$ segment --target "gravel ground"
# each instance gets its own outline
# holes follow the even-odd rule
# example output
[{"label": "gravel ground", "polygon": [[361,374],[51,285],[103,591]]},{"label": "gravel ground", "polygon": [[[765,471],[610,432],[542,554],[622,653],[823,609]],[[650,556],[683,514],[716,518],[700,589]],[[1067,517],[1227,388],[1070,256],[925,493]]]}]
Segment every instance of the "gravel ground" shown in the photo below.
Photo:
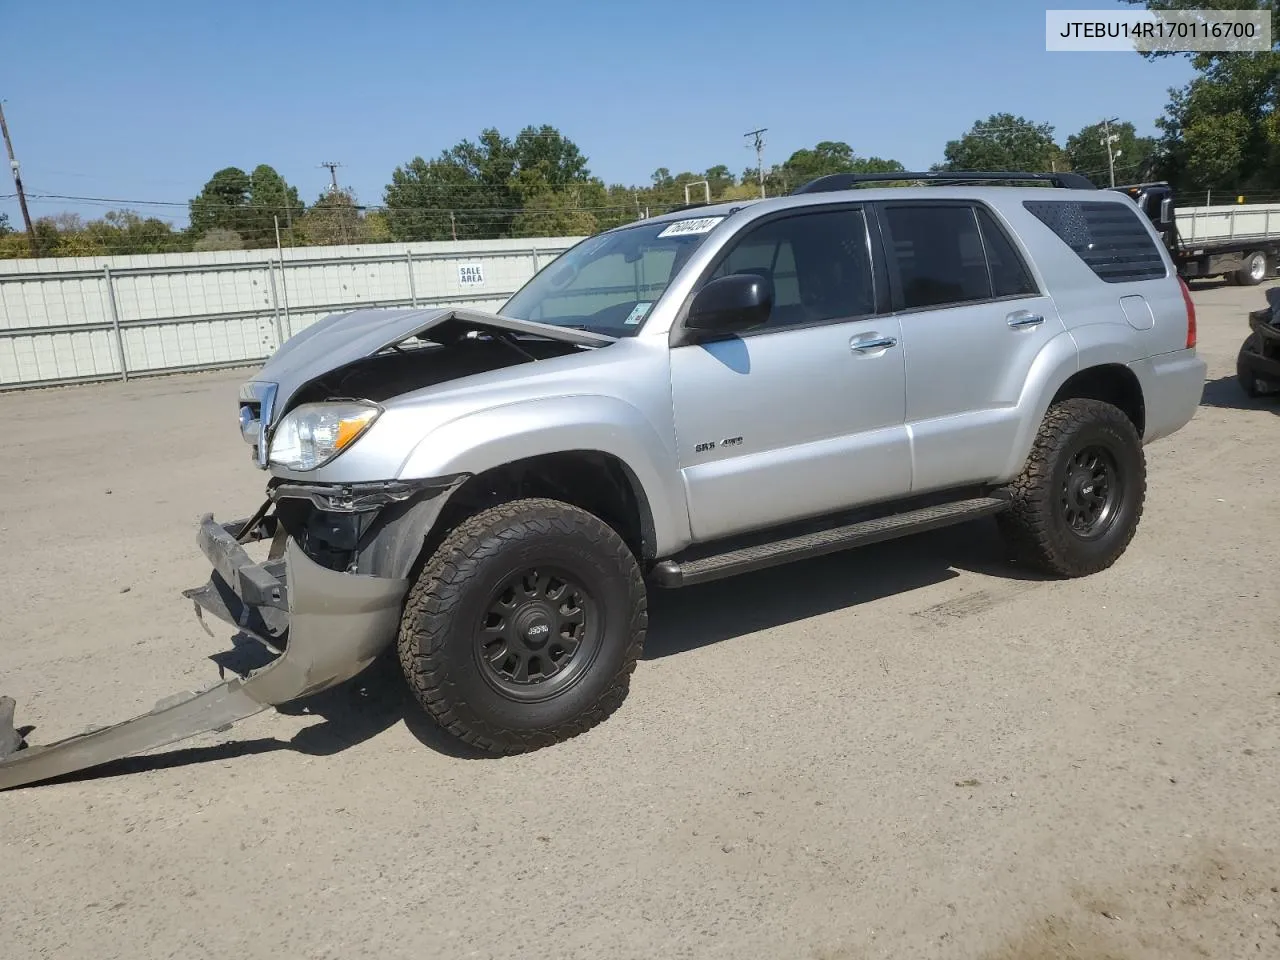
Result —
[{"label": "gravel ground", "polygon": [[[1234,357],[1261,289],[1210,286],[1195,293],[1210,378],[1195,421],[1150,449],[1147,511],[1131,549],[1111,571],[1071,583],[1019,579],[1004,565],[989,521],[653,598],[651,640],[625,706],[604,726],[559,747],[512,759],[480,760],[461,753],[409,704],[395,672],[379,668],[289,714],[271,711],[219,733],[62,782],[0,794],[0,958],[420,958],[424,957],[617,958],[1139,958],[1280,956],[1280,606],[1273,580],[1280,565],[1279,404],[1249,403],[1234,384]],[[212,682],[222,641],[205,635],[178,593],[208,575],[193,539],[198,515],[245,516],[259,503],[263,480],[234,429],[234,393],[243,371],[0,396],[6,438],[0,517],[0,690],[15,696],[39,743],[148,709],[162,696]]]}]

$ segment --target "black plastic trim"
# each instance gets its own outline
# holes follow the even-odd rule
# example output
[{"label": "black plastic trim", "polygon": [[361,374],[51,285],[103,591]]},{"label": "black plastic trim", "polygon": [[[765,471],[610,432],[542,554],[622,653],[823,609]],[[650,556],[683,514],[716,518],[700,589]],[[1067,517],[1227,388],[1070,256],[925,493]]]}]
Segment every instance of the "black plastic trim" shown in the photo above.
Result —
[{"label": "black plastic trim", "polygon": [[725,549],[686,559],[665,559],[654,566],[650,575],[659,586],[676,588],[728,577],[943,527],[998,513],[1008,508],[1010,501],[1007,491],[997,490],[982,496],[959,499],[945,499],[912,509],[903,509],[903,502],[875,514],[852,520],[829,520],[826,525],[801,533]]}]

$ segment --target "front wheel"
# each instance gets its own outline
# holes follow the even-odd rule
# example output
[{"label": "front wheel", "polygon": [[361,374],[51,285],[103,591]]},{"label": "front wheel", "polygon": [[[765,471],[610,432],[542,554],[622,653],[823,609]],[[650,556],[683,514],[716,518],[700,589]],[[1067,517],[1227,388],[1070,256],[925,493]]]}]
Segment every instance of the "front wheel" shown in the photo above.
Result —
[{"label": "front wheel", "polygon": [[525,499],[486,509],[457,526],[427,561],[408,596],[399,635],[398,653],[407,682],[423,708],[451,733],[488,753],[519,753],[565,740],[600,723],[622,703],[642,649],[647,625],[646,593],[638,563],[618,533],[594,515],[566,503],[547,499]]},{"label": "front wheel", "polygon": [[1073,398],[1053,405],[1044,418],[1023,471],[1011,487],[1012,507],[996,519],[1016,558],[1050,575],[1073,577],[1088,575],[1108,568],[1123,554],[1136,532],[1145,500],[1146,477],[1145,458],[1140,436],[1130,419],[1114,405],[1093,399]]}]

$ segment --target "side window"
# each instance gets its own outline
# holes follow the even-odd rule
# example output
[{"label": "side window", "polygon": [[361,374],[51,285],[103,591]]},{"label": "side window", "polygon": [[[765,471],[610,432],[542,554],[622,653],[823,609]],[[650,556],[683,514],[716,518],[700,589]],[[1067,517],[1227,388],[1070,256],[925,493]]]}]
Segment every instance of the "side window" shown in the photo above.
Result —
[{"label": "side window", "polygon": [[973,208],[966,205],[890,204],[883,208],[906,309],[990,299],[991,285],[983,250],[983,240]]},{"label": "side window", "polygon": [[766,328],[784,327],[873,314],[875,301],[865,217],[860,209],[802,213],[768,222],[747,232],[733,246],[712,275],[712,279],[737,273],[757,273],[771,278],[776,300]]},{"label": "side window", "polygon": [[1102,281],[1114,283],[1163,278],[1168,273],[1159,250],[1138,214],[1120,202],[1059,200],[1055,201],[1024,201],[1025,208],[1051,229]]},{"label": "side window", "polygon": [[979,206],[976,210],[990,272],[994,297],[1035,296],[1039,292],[1023,260],[1007,235],[987,209]]}]

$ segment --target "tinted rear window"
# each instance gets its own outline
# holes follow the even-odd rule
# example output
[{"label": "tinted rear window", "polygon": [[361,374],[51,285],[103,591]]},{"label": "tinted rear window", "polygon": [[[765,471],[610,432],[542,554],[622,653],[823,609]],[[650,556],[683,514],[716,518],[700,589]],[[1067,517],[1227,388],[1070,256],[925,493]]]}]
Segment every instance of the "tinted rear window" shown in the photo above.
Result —
[{"label": "tinted rear window", "polygon": [[1050,228],[1104,281],[1114,283],[1154,279],[1166,276],[1166,268],[1159,250],[1138,214],[1118,202],[1069,200],[1065,201],[1024,201],[1025,208]]}]

